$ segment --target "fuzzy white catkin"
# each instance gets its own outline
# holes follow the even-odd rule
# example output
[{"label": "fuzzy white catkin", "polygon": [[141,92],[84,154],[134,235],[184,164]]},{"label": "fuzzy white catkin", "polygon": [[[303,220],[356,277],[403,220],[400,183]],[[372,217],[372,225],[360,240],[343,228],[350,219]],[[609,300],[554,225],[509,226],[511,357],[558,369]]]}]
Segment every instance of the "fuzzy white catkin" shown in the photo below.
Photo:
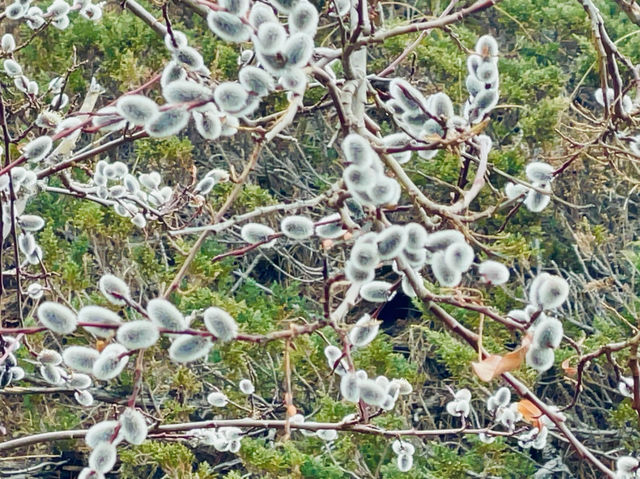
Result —
[{"label": "fuzzy white catkin", "polygon": [[157,298],[150,300],[147,304],[147,313],[150,319],[156,326],[173,331],[183,331],[187,326],[187,322],[181,312],[170,302],[163,298]]},{"label": "fuzzy white catkin", "polygon": [[275,88],[275,83],[271,75],[264,70],[253,66],[246,66],[240,70],[238,77],[240,84],[247,90],[259,96],[265,96],[272,90]]},{"label": "fuzzy white catkin", "polygon": [[[550,194],[542,193],[536,190],[530,189],[527,194],[525,198],[524,203],[525,207],[530,211],[536,213],[543,211],[550,202],[551,198]],[[537,183],[533,185],[549,193],[551,192],[551,186],[547,183]]]},{"label": "fuzzy white catkin", "polygon": [[41,304],[38,309],[37,314],[39,321],[48,329],[59,334],[69,334],[75,330],[77,325],[76,315],[67,307],[54,302],[47,301]]},{"label": "fuzzy white catkin", "polygon": [[529,191],[529,188],[521,184],[518,184],[510,182],[505,185],[505,193],[508,199],[512,200],[520,197]]},{"label": "fuzzy white catkin", "polygon": [[126,348],[120,344],[115,343],[109,345],[102,351],[97,359],[93,364],[92,373],[95,378],[106,381],[114,378],[120,374],[128,362],[129,356],[127,355],[120,357],[123,354],[127,352]]},{"label": "fuzzy white catkin", "polygon": [[119,114],[133,125],[141,126],[148,122],[152,117],[158,113],[158,106],[154,101],[142,95],[128,95],[120,98],[116,104],[116,109]]},{"label": "fuzzy white catkin", "polygon": [[451,229],[443,230],[427,235],[424,246],[431,250],[435,250],[446,249],[451,244],[458,242],[464,242],[465,240],[464,235],[459,231]]},{"label": "fuzzy white catkin", "polygon": [[340,384],[340,389],[341,393],[345,400],[355,403],[359,401],[360,397],[360,393],[359,380],[355,373],[347,373],[342,376]]},{"label": "fuzzy white catkin", "polygon": [[392,225],[378,234],[377,243],[378,252],[380,259],[385,260],[391,259],[399,255],[403,248],[405,247],[407,240],[406,230],[401,225]]},{"label": "fuzzy white catkin", "polygon": [[23,215],[18,218],[18,225],[24,230],[33,232],[38,231],[44,227],[45,223],[44,219],[42,217],[35,215]]},{"label": "fuzzy white catkin", "polygon": [[500,387],[496,392],[494,396],[496,403],[499,407],[506,407],[509,403],[511,399],[511,393],[509,389],[505,387]]},{"label": "fuzzy white catkin", "polygon": [[48,154],[52,147],[53,143],[51,137],[47,136],[42,136],[33,140],[24,147],[23,152],[23,156],[29,160],[34,162],[42,160]]},{"label": "fuzzy white catkin", "polygon": [[75,400],[82,406],[89,407],[93,405],[94,401],[93,395],[88,391],[83,390],[79,391],[75,391],[74,396]]},{"label": "fuzzy white catkin", "polygon": [[37,245],[34,236],[30,233],[23,233],[18,236],[18,243],[20,251],[27,256],[31,255],[35,250]]},{"label": "fuzzy white catkin", "polygon": [[433,256],[431,260],[431,265],[432,271],[436,279],[442,286],[449,287],[454,287],[458,285],[462,279],[461,272],[458,270],[451,268],[447,262],[446,263],[444,252],[438,251]]},{"label": "fuzzy white catkin", "polygon": [[[89,448],[94,449],[100,444],[105,442],[109,442],[114,435],[119,424],[118,421],[112,420],[108,420],[97,423],[88,429],[85,437],[85,441]],[[118,432],[118,436],[114,439],[113,443],[117,445],[122,439],[122,434]]]},{"label": "fuzzy white catkin", "polygon": [[371,198],[372,203],[376,205],[386,205],[384,204],[394,205],[398,203],[401,193],[401,189],[398,182],[394,179],[378,173],[375,183],[368,188],[366,192],[366,195]]},{"label": "fuzzy white catkin", "polygon": [[478,113],[478,117],[476,119],[479,121],[488,111],[493,109],[497,104],[499,97],[498,91],[491,89],[488,90],[482,90],[475,98],[473,102],[473,107],[477,109]]},{"label": "fuzzy white catkin", "polygon": [[291,33],[302,32],[312,38],[315,36],[317,29],[319,16],[316,7],[306,0],[298,2],[298,3],[289,14],[288,25]]},{"label": "fuzzy white catkin", "polygon": [[[251,244],[262,242],[267,240],[269,236],[274,235],[275,231],[268,226],[256,223],[248,223],[243,226],[240,234],[243,240]],[[264,248],[272,247],[275,241],[274,240],[260,246]]]},{"label": "fuzzy white catkin", "polygon": [[83,346],[73,345],[65,348],[62,353],[62,357],[65,364],[73,370],[83,373],[92,374],[93,366],[100,354],[97,350]]},{"label": "fuzzy white catkin", "polygon": [[392,444],[392,449],[394,453],[398,455],[403,454],[413,455],[415,451],[415,447],[409,442],[396,439]]},{"label": "fuzzy white catkin", "polygon": [[62,361],[62,357],[57,351],[49,349],[44,349],[39,352],[37,359],[41,364],[50,365],[59,365]]},{"label": "fuzzy white catkin", "polygon": [[337,360],[342,357],[342,350],[334,345],[330,345],[325,347],[324,352],[325,356],[327,359],[329,366],[333,368]]},{"label": "fuzzy white catkin", "polygon": [[5,73],[11,77],[16,77],[22,75],[22,67],[15,61],[11,59],[6,59],[3,64]]},{"label": "fuzzy white catkin", "polygon": [[55,366],[49,365],[44,365],[40,367],[40,373],[44,380],[53,385],[59,385],[64,382],[61,377],[60,369]]},{"label": "fuzzy white catkin", "polygon": [[343,139],[342,148],[347,162],[362,168],[368,168],[377,156],[366,139],[357,134],[350,134]]},{"label": "fuzzy white catkin", "polygon": [[238,384],[239,389],[243,394],[250,395],[254,393],[255,392],[255,388],[252,382],[248,379],[242,379]]},{"label": "fuzzy white catkin", "polygon": [[360,398],[361,399],[368,404],[375,406],[381,406],[385,400],[386,396],[384,388],[380,385],[374,380],[370,379],[364,379],[359,382],[359,386]]},{"label": "fuzzy white catkin", "polygon": [[191,362],[200,359],[208,354],[213,344],[210,339],[205,337],[192,335],[185,335],[175,339],[169,349],[169,355],[172,360],[179,363]]},{"label": "fuzzy white catkin", "polygon": [[144,320],[137,320],[125,323],[118,328],[116,336],[117,341],[128,349],[130,350],[143,349],[153,346],[159,339],[159,332],[157,326],[150,321]]},{"label": "fuzzy white catkin", "polygon": [[116,305],[125,305],[126,301],[120,298],[130,298],[130,290],[126,283],[116,276],[109,274],[104,274],[99,281],[99,288],[101,292],[107,300]]},{"label": "fuzzy white catkin", "polygon": [[80,390],[90,388],[92,381],[90,376],[86,374],[80,373],[72,373],[67,379],[67,386],[71,388]]},{"label": "fuzzy white catkin", "polygon": [[500,263],[492,260],[486,260],[478,266],[478,272],[484,281],[493,285],[500,285],[506,283],[509,278],[509,271],[507,267]]},{"label": "fuzzy white catkin", "polygon": [[214,140],[220,137],[222,130],[222,126],[219,115],[216,112],[210,111],[204,112],[193,112],[193,116],[196,128],[199,134],[205,139]]},{"label": "fuzzy white catkin", "polygon": [[492,58],[497,56],[499,52],[498,47],[497,41],[490,35],[484,35],[479,38],[476,44],[475,49],[476,53],[484,58]]},{"label": "fuzzy white catkin", "polygon": [[561,322],[555,318],[545,318],[536,325],[534,332],[533,339],[534,347],[541,348],[549,348],[556,349],[559,345],[562,339],[563,333],[563,327]]},{"label": "fuzzy white catkin", "polygon": [[112,443],[102,442],[98,444],[89,457],[88,466],[98,472],[105,473],[109,472],[115,465],[117,454],[116,448]]},{"label": "fuzzy white catkin", "polygon": [[238,334],[238,325],[232,316],[221,308],[215,307],[211,307],[204,311],[203,319],[206,327],[218,340],[225,342],[230,341],[236,338]]},{"label": "fuzzy white catkin", "polygon": [[256,35],[254,38],[255,47],[261,54],[272,55],[280,51],[284,45],[287,35],[286,31],[281,23],[277,20],[264,22],[258,27]]},{"label": "fuzzy white catkin", "polygon": [[250,31],[237,15],[222,11],[210,11],[207,17],[207,23],[212,32],[214,33],[224,40],[236,43],[240,43],[249,40],[250,35]]},{"label": "fuzzy white catkin", "polygon": [[[116,326],[121,324],[121,317],[114,312],[101,306],[90,305],[82,308],[78,313],[78,321],[82,323],[96,323]],[[84,329],[96,336],[104,338],[111,336],[115,332],[115,328],[104,328],[89,326],[85,326]]]},{"label": "fuzzy white catkin", "polygon": [[212,189],[215,185],[215,179],[211,177],[205,177],[197,183],[194,189],[195,194],[203,195],[207,195]]},{"label": "fuzzy white catkin", "polygon": [[473,248],[464,242],[456,242],[456,243],[449,245],[444,252],[444,260],[450,268],[462,273],[468,271],[473,262],[474,256]]},{"label": "fuzzy white catkin", "polygon": [[225,407],[228,403],[228,398],[224,393],[215,391],[211,393],[207,396],[207,402],[211,405],[215,407]]},{"label": "fuzzy white catkin", "polygon": [[174,61],[170,61],[165,67],[162,74],[161,79],[161,86],[163,87],[163,91],[166,89],[168,85],[175,81],[185,80],[187,76],[186,72],[181,66],[181,65]]},{"label": "fuzzy white catkin", "polygon": [[316,235],[321,238],[328,239],[335,239],[341,237],[345,232],[342,226],[340,213],[335,213],[330,215],[329,215],[322,218],[317,222],[322,223],[327,223],[316,226]]},{"label": "fuzzy white catkin", "polygon": [[175,80],[168,84],[163,90],[163,97],[170,103],[184,103],[198,101],[203,101],[212,99],[212,92],[209,88],[190,80]]},{"label": "fuzzy white catkin", "polygon": [[237,82],[225,82],[218,85],[214,92],[214,98],[217,105],[221,110],[232,114],[241,111],[246,104],[248,97],[246,90]]},{"label": "fuzzy white catkin", "polygon": [[202,68],[204,64],[203,58],[197,50],[189,46],[185,46],[177,49],[173,51],[173,56],[174,60],[181,64],[185,68],[192,71],[196,71]]},{"label": "fuzzy white catkin", "polygon": [[527,177],[530,181],[535,182],[547,182],[552,180],[555,169],[554,167],[546,163],[542,162],[531,162],[526,166],[525,171]]},{"label": "fuzzy white catkin", "polygon": [[413,456],[410,454],[402,453],[397,456],[397,467],[400,472],[408,472],[412,468],[413,464]]},{"label": "fuzzy white catkin", "polygon": [[434,116],[438,117],[442,117],[449,118],[453,116],[454,112],[453,105],[449,97],[444,93],[440,92],[430,96],[427,101],[427,108]]},{"label": "fuzzy white catkin", "polygon": [[560,276],[552,275],[546,275],[537,289],[537,294],[534,300],[537,305],[544,309],[553,309],[562,305],[568,297],[569,291],[569,286],[566,280]]},{"label": "fuzzy white catkin", "polygon": [[188,44],[188,38],[183,32],[173,29],[170,36],[168,32],[164,38],[165,45],[169,51],[173,51],[177,49],[186,47]]},{"label": "fuzzy white catkin", "polygon": [[631,473],[635,471],[639,467],[640,463],[636,458],[629,456],[620,456],[616,461],[616,471],[624,473]]},{"label": "fuzzy white catkin", "polygon": [[249,8],[249,0],[220,0],[219,4],[222,8],[231,13],[237,16],[242,17],[246,14]]},{"label": "fuzzy white catkin", "polygon": [[278,22],[278,20],[272,9],[270,5],[256,2],[251,8],[249,15],[249,21],[251,25],[255,28],[259,28],[260,25],[266,22]]},{"label": "fuzzy white catkin", "polygon": [[351,252],[350,259],[356,267],[366,270],[370,270],[375,269],[380,260],[377,247],[371,243],[366,243],[362,241],[358,241],[353,247]]},{"label": "fuzzy white catkin", "polygon": [[298,215],[288,216],[282,219],[280,226],[282,233],[290,239],[299,240],[303,240],[308,238],[313,235],[314,227],[313,221],[309,217]]},{"label": "fuzzy white catkin", "polygon": [[351,193],[356,192],[363,192],[368,190],[371,186],[375,185],[376,179],[376,173],[368,167],[361,167],[353,164],[344,169],[342,177],[348,189]]},{"label": "fuzzy white catkin", "polygon": [[418,223],[409,223],[404,226],[405,230],[407,239],[406,243],[405,248],[411,251],[418,251],[423,249],[425,245],[427,238],[427,233],[424,227]]},{"label": "fuzzy white catkin", "polygon": [[372,282],[364,284],[361,288],[359,293],[362,298],[368,301],[373,302],[387,302],[390,298],[390,289],[393,284],[383,281],[372,281]]},{"label": "fuzzy white catkin", "polygon": [[146,438],[148,430],[145,419],[141,412],[133,408],[130,407],[125,409],[119,418],[120,426],[121,424],[121,432],[125,440],[130,444],[139,445],[143,443]]},{"label": "fuzzy white catkin", "polygon": [[337,431],[334,429],[321,429],[316,432],[317,436],[321,439],[325,441],[332,441],[336,439],[337,439],[338,435]]},{"label": "fuzzy white catkin", "polygon": [[399,101],[404,110],[413,111],[419,111],[426,107],[426,100],[420,91],[415,88],[409,83],[403,79],[395,78],[390,82],[390,93],[393,98]]},{"label": "fuzzy white catkin", "polygon": [[133,224],[139,228],[143,228],[145,227],[147,223],[146,219],[142,213],[139,213],[134,216],[131,219],[132,224]]},{"label": "fuzzy white catkin", "polygon": [[373,341],[378,333],[380,322],[371,318],[369,314],[365,314],[357,321],[348,334],[349,340],[353,346],[360,347],[364,347]]},{"label": "fuzzy white catkin", "polygon": [[78,479],[105,479],[105,477],[102,473],[95,471],[88,467],[84,467],[80,472],[77,478]]},{"label": "fuzzy white catkin", "polygon": [[314,48],[313,40],[306,34],[302,32],[298,32],[291,35],[284,45],[282,52],[287,61],[288,68],[299,68],[305,66],[311,58]]},{"label": "fuzzy white catkin", "polygon": [[552,367],[554,362],[555,357],[553,349],[547,348],[540,348],[535,346],[530,348],[526,355],[526,361],[529,366],[539,372],[543,372],[547,370]]},{"label": "fuzzy white catkin", "polygon": [[6,53],[11,53],[16,47],[16,43],[14,38],[12,34],[8,33],[7,33],[2,36],[2,38],[0,41],[0,48]]},{"label": "fuzzy white catkin", "polygon": [[145,123],[144,128],[150,137],[159,138],[163,138],[177,134],[184,129],[187,125],[191,114],[187,110],[180,108],[175,108],[160,112],[154,115]]},{"label": "fuzzy white catkin", "polygon": [[[387,148],[402,148],[408,146],[410,143],[411,139],[406,133],[400,132],[401,133],[396,133],[383,137],[382,140],[383,145]],[[410,161],[412,155],[412,151],[410,150],[393,153],[391,154],[396,161],[401,164],[406,163]]]}]

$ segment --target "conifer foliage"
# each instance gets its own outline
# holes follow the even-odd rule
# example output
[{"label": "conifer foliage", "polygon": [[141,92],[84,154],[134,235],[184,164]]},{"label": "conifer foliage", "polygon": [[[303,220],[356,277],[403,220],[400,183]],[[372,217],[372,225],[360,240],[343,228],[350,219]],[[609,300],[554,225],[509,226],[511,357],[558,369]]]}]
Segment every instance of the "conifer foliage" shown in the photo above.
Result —
[{"label": "conifer foliage", "polygon": [[[215,477],[527,477],[568,472],[581,477],[640,478],[637,420],[640,416],[637,305],[637,160],[640,154],[637,26],[640,22],[631,5],[617,0],[566,2],[515,0],[495,8],[496,1],[400,4],[342,0],[325,3],[306,0],[225,0],[159,4],[127,0],[118,12],[90,0],[17,1],[2,6],[0,48],[0,396],[17,414],[0,414],[0,457],[11,458],[9,476],[68,464],[80,478],[131,477]],[[78,458],[49,463],[62,439]],[[557,51],[571,51],[576,57],[555,66]],[[576,89],[567,100],[566,84]]]}]

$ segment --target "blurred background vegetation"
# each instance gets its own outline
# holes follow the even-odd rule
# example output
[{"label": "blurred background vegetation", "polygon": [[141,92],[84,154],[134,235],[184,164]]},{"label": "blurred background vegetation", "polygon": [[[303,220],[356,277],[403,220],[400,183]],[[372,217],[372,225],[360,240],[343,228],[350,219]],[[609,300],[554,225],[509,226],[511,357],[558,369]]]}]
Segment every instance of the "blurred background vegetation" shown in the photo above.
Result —
[{"label": "blurred background vegetation", "polygon": [[[576,112],[600,116],[592,95],[600,80],[589,22],[579,2],[567,0],[504,0],[494,7],[450,27],[428,34],[398,72],[427,94],[445,90],[458,105],[465,100],[465,58],[479,36],[489,32],[499,40],[501,97],[487,130],[495,145],[490,159],[494,168],[518,177],[529,160],[543,159],[558,167],[572,148],[565,135],[580,143],[591,137]],[[636,281],[639,262],[636,165],[625,158],[605,157],[596,147],[573,163],[553,186],[557,200],[539,216],[520,209],[501,232],[507,211],[499,212],[472,227],[501,259],[512,267],[515,279],[505,288],[476,288],[474,294],[503,312],[521,306],[525,281],[544,267],[571,279],[572,304],[561,312],[566,334],[589,349],[630,336],[638,305]],[[120,451],[120,478],[223,478],[260,477],[387,478],[470,478],[574,477],[591,478],[599,474],[556,437],[544,451],[521,450],[512,438],[484,444],[472,437],[451,436],[434,441],[416,441],[415,465],[409,473],[399,473],[387,438],[342,433],[330,447],[318,438],[296,434],[291,442],[255,429],[243,440],[239,455],[220,453],[209,447],[191,447],[188,441],[152,441]],[[195,239],[185,235],[168,240],[160,224],[151,224],[142,232],[106,207],[42,192],[27,208],[45,218],[48,224],[38,237],[57,290],[75,306],[106,303],[95,285],[105,270],[124,278],[140,300],[156,297],[173,279]],[[287,256],[266,249],[211,264],[211,258],[241,242],[237,236],[209,237],[171,300],[186,314],[215,304],[232,313],[244,331],[258,333],[287,328],[288,323],[310,321],[321,313],[321,280],[303,280],[288,256],[316,269],[346,253],[340,240],[328,252],[318,244],[287,250]],[[460,424],[443,410],[451,396],[448,388],[469,387],[473,393],[472,424],[486,423],[485,399],[499,383],[483,384],[469,370],[476,353],[443,330],[440,323],[407,298],[399,298],[383,309],[384,333],[354,357],[357,365],[372,374],[408,378],[415,392],[399,401],[395,410],[372,421],[385,428],[445,428]],[[262,347],[241,342],[215,346],[205,364],[178,366],[166,362],[166,337],[148,356],[142,397],[148,410],[165,423],[249,415],[267,418],[283,418],[283,344],[277,341]],[[109,3],[99,24],[76,17],[66,31],[48,28],[17,54],[28,75],[42,86],[71,68],[75,59],[84,61],[69,76],[68,94],[80,104],[92,74],[105,89],[103,104],[142,84],[160,70],[169,57],[161,38],[116,3]],[[268,147],[230,214],[323,191],[341,173],[340,161],[330,142],[336,123],[327,110],[311,109],[299,116],[291,134],[297,141],[279,139]],[[637,415],[615,387],[628,358],[622,353],[596,361],[585,375],[585,389],[568,417],[572,429],[587,445],[603,453],[618,449],[635,452],[640,446]],[[229,140],[205,144],[193,130],[174,139],[138,141],[105,155],[111,161],[122,160],[139,173],[157,169],[169,185],[190,184],[193,172],[219,167],[241,169],[251,147],[251,135],[242,132]],[[113,405],[131,391],[131,372],[105,386],[96,408],[81,408],[70,395],[0,394],[0,420],[14,438],[44,431],[83,428],[114,415]],[[355,408],[341,401],[335,378],[326,367],[322,349],[336,338],[328,328],[319,334],[297,338],[292,345],[294,405],[313,420],[339,420]],[[204,20],[178,2],[167,3],[174,28],[184,31],[203,55],[215,80],[235,79],[241,47],[224,44],[208,32]],[[406,167],[415,182],[437,200],[448,201],[461,168],[459,157],[441,151],[433,161],[415,158]],[[570,403],[576,382],[561,365],[575,353],[567,347],[556,354],[556,366],[539,377],[524,367],[515,373],[537,393],[560,406]],[[640,62],[640,31],[612,1],[597,1],[613,41],[635,63]],[[50,477],[72,477],[84,462],[85,446],[81,440],[43,444],[12,452],[16,455],[60,454],[70,461]],[[412,4],[380,2],[387,24],[440,13],[446,2],[419,0]],[[379,72],[416,36],[394,37],[370,51],[370,72]],[[498,324],[485,321],[485,347],[498,354],[520,340]],[[203,207],[189,212],[204,224],[231,189],[220,183]],[[496,203],[506,179],[492,172],[491,183],[477,200],[476,209]],[[214,386],[224,391],[234,402],[223,410],[213,410],[204,399]],[[35,349],[62,341],[85,343],[88,337],[63,338],[47,335],[28,338]],[[249,401],[234,386],[244,377],[253,378],[260,400]],[[473,329],[478,328],[478,314],[449,307],[454,316]],[[259,107],[264,114],[287,104],[283,95],[274,94]],[[1,306],[5,325],[16,319],[11,297]],[[335,25],[320,28],[316,44],[332,41]],[[305,105],[313,105],[325,95],[319,87],[308,91]],[[25,27],[12,32],[22,40],[31,35]],[[391,129],[390,118],[379,117],[384,128]],[[362,311],[352,311],[347,320],[352,323]],[[159,12],[158,6],[142,2],[150,11]],[[79,168],[72,173],[81,179],[87,173]],[[312,0],[321,13],[328,5]],[[27,375],[37,384],[33,369]]]}]

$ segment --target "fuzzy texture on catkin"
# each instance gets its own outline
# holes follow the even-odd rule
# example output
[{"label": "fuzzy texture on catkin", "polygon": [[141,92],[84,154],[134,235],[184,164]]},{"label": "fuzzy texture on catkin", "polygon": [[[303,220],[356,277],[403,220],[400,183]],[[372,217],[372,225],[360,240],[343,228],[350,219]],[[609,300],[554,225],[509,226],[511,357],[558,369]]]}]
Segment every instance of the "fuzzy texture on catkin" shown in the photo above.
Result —
[{"label": "fuzzy texture on catkin", "polygon": [[158,327],[174,331],[179,331],[183,330],[187,327],[187,323],[181,312],[170,302],[163,298],[156,298],[151,300],[147,304],[147,312],[151,321]]},{"label": "fuzzy texture on catkin", "polygon": [[225,342],[230,341],[236,338],[238,334],[238,326],[236,322],[230,314],[218,307],[209,307],[204,313],[204,323],[208,330],[219,340]]}]

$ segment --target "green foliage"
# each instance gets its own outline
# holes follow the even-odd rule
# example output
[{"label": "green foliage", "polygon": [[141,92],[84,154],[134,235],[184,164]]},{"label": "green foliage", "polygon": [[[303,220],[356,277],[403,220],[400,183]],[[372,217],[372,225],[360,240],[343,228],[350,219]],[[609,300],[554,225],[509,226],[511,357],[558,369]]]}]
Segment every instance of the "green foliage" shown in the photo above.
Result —
[{"label": "green foliage", "polygon": [[124,479],[132,479],[142,477],[153,477],[159,468],[166,476],[171,478],[200,479],[214,479],[216,476],[208,463],[196,461],[193,453],[186,445],[176,442],[148,441],[139,446],[135,446],[119,451],[119,457],[121,464],[120,476]]}]

